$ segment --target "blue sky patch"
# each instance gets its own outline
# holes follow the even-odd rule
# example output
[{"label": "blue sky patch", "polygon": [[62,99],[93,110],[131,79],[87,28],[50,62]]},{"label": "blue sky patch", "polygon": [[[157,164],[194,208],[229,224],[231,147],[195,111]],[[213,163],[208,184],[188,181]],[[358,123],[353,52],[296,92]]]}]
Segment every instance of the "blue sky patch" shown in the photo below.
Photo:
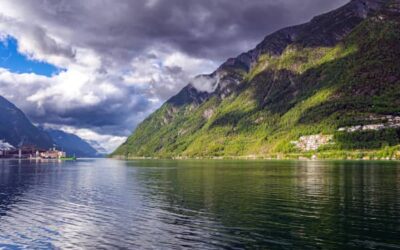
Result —
[{"label": "blue sky patch", "polygon": [[30,59],[25,55],[21,54],[18,50],[18,42],[15,38],[8,36],[7,38],[0,42],[0,67],[5,68],[14,73],[33,73],[38,75],[51,76],[59,73],[64,70],[53,65],[48,63]]}]

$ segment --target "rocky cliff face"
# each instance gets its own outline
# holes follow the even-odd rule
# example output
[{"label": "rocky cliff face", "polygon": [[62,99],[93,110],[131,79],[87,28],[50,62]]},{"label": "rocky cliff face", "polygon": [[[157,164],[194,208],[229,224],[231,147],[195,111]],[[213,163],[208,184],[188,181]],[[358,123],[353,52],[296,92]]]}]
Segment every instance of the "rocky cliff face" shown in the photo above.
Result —
[{"label": "rocky cliff face", "polygon": [[341,8],[314,18],[308,23],[280,30],[268,36],[254,49],[228,60],[210,75],[201,77],[212,91],[206,91],[197,87],[201,82],[196,79],[141,124],[127,142],[118,149],[114,154],[130,156],[187,156],[263,154],[271,152],[297,150],[292,148],[290,142],[304,136],[326,132],[334,133],[339,126],[349,126],[354,112],[365,118],[373,114],[387,114],[396,115],[399,110],[397,97],[400,93],[399,73],[400,66],[396,57],[400,56],[399,37],[399,0],[354,0]]}]

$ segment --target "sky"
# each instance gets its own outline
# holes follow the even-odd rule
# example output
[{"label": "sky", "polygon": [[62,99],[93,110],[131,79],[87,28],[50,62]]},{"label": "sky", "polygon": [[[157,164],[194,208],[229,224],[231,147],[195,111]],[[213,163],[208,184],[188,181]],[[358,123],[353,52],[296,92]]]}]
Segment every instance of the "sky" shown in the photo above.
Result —
[{"label": "sky", "polygon": [[267,35],[281,28],[309,21],[313,17],[345,4],[349,0],[117,0],[0,0],[0,94],[21,108],[35,124],[71,132],[88,140],[94,140],[110,151],[125,141],[139,123],[187,84],[195,75],[211,73],[227,59],[253,48]]}]

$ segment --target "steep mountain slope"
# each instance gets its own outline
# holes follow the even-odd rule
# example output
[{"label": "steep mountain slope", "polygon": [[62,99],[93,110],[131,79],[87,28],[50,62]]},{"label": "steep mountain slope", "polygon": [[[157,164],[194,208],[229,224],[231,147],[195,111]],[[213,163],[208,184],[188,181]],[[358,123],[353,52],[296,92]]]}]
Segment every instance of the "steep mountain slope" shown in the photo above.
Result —
[{"label": "steep mountain slope", "polygon": [[[332,12],[316,17],[308,23],[284,29],[266,37],[255,49],[229,60],[212,74],[199,77],[144,121],[120,148],[114,152],[113,156],[134,157],[146,156],[159,157],[188,157],[268,155],[279,153],[303,153],[307,151],[340,151],[352,149],[374,150],[399,144],[400,110],[400,20],[400,0],[353,0],[348,4]],[[202,81],[213,86],[210,92],[202,92],[195,88]]]},{"label": "steep mountain slope", "polygon": [[11,103],[3,97],[0,96],[0,139],[10,144],[15,147],[26,145],[34,145],[46,149],[52,147],[53,143],[52,139],[45,133],[33,125],[21,110],[18,109],[15,105]]},{"label": "steep mountain slope", "polygon": [[66,152],[68,156],[85,157],[98,157],[102,155],[96,151],[90,144],[81,138],[73,134],[67,133],[63,131],[59,130],[49,129],[44,129],[45,132],[50,135],[53,140],[57,146],[59,148]]}]

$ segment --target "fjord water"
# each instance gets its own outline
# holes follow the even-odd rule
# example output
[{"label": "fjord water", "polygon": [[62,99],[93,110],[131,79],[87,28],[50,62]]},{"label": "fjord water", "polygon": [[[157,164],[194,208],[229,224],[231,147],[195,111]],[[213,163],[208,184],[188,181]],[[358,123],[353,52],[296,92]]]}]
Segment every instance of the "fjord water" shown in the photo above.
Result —
[{"label": "fjord water", "polygon": [[400,162],[340,162],[240,161],[120,161],[108,159],[94,160],[80,160],[76,162],[54,162],[0,161],[0,249],[22,249],[85,248],[175,249],[189,248],[206,249],[231,249],[256,248],[279,249],[318,248],[350,248],[393,249],[400,248]]}]

